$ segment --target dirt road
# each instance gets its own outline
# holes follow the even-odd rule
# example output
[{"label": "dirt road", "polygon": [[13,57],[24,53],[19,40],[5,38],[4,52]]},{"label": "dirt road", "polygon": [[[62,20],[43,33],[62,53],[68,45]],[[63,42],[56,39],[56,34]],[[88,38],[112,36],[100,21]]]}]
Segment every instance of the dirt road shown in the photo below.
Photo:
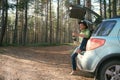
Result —
[{"label": "dirt road", "polygon": [[78,70],[78,74],[73,76],[73,75],[68,74],[71,72],[70,55],[71,50],[75,47],[71,46],[68,46],[64,45],[64,46],[44,47],[4,47],[0,48],[0,80],[93,80],[92,76],[89,74]]}]

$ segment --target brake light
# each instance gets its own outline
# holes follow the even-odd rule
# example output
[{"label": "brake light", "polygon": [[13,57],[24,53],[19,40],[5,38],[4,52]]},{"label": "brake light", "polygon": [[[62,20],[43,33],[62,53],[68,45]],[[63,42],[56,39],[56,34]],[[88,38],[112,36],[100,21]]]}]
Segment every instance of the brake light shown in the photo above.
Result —
[{"label": "brake light", "polygon": [[104,39],[94,38],[90,38],[87,43],[86,50],[91,50],[95,49],[104,45],[105,41]]}]

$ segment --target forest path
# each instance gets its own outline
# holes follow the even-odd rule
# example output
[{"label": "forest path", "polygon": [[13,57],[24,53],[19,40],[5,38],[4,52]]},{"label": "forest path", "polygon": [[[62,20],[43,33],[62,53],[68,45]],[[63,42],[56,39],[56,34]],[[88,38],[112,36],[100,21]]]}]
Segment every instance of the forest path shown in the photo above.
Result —
[{"label": "forest path", "polygon": [[70,75],[71,69],[70,54],[74,48],[74,46],[70,46],[64,45],[63,46],[59,46],[45,47],[1,47],[0,50],[0,80],[93,80],[93,77],[89,74],[85,72],[79,71],[78,69],[78,74],[76,75]]}]

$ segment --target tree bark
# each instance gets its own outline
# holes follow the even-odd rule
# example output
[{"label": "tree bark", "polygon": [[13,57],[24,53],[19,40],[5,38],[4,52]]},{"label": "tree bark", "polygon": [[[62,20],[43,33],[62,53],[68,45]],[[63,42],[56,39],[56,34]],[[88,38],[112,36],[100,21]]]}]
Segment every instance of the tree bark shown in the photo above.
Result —
[{"label": "tree bark", "polygon": [[112,0],[112,14],[114,18],[117,14],[117,5],[116,7],[117,1],[116,0]]},{"label": "tree bark", "polygon": [[106,19],[107,18],[106,11],[106,0],[104,0],[104,18]]},{"label": "tree bark", "polygon": [[26,45],[27,37],[27,16],[28,12],[27,14],[28,4],[28,2],[29,1],[25,0],[25,22],[24,29],[24,33],[23,37],[24,35],[23,45]]},{"label": "tree bark", "polygon": [[2,46],[3,41],[5,34],[5,32],[7,27],[7,23],[8,19],[7,21],[8,17],[8,1],[6,0],[2,0],[2,26],[0,40],[0,46]]},{"label": "tree bark", "polygon": [[14,44],[17,43],[17,37],[18,29],[16,28],[18,28],[17,24],[18,26],[18,0],[17,0],[16,5],[16,12],[15,25],[14,33],[13,42]]},{"label": "tree bark", "polygon": [[47,6],[46,11],[46,28],[45,35],[46,33],[45,38],[45,42],[48,42],[48,0],[47,1],[47,3],[46,8]]},{"label": "tree bark", "polygon": [[77,4],[80,5],[80,0],[77,0]]},{"label": "tree bark", "polygon": [[50,37],[50,45],[52,42],[52,7],[51,9],[52,5],[52,2],[51,4],[52,0],[50,0],[50,35],[49,33]]},{"label": "tree bark", "polygon": [[102,11],[102,0],[100,0],[100,15],[103,16]]},{"label": "tree bark", "polygon": [[60,35],[59,22],[59,0],[58,0],[57,7],[57,23],[56,36],[56,42],[59,43],[60,41]]},{"label": "tree bark", "polygon": [[111,18],[111,0],[109,0],[109,18]]}]

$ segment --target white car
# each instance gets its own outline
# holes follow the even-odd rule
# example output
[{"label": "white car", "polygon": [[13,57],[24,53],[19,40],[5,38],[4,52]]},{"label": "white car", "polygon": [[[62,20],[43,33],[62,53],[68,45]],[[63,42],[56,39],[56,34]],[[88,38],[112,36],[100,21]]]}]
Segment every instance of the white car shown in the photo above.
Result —
[{"label": "white car", "polygon": [[83,55],[80,55],[80,53],[77,57],[77,65],[79,68],[81,70],[90,72],[95,73],[95,79],[98,80],[120,80],[120,18],[113,18],[111,19],[103,20],[97,28],[93,33],[91,37],[88,41],[87,43],[86,50]]},{"label": "white car", "polygon": [[81,19],[79,20],[84,19],[85,14],[86,10],[94,14],[97,18],[95,22],[97,22],[97,25],[100,21],[100,23],[94,31],[92,35],[88,41],[87,43],[86,50],[82,55],[80,54],[78,54],[77,59],[77,65],[79,69],[85,71],[89,72],[94,73],[95,79],[96,80],[120,80],[120,17],[113,18],[105,20],[101,20],[103,19],[97,14],[93,11],[88,9],[89,8],[82,7],[78,5],[72,5],[70,9],[70,17],[72,18]]}]

